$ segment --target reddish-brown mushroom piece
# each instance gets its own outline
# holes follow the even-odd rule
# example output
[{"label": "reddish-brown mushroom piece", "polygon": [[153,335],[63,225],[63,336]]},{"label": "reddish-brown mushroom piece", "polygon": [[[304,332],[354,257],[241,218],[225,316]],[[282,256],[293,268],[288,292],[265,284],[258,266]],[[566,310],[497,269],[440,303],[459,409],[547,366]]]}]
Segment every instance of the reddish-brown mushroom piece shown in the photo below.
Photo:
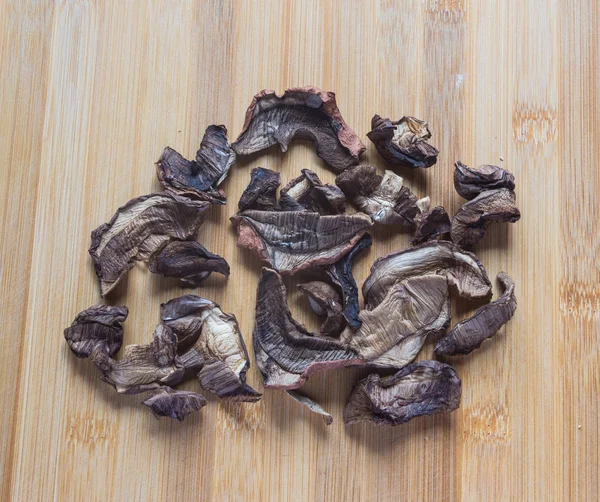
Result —
[{"label": "reddish-brown mushroom piece", "polygon": [[442,206],[437,206],[429,210],[430,201],[428,196],[417,203],[420,212],[414,218],[415,227],[415,232],[411,242],[412,245],[416,245],[433,240],[450,240],[451,222],[448,214]]},{"label": "reddish-brown mushroom piece", "polygon": [[277,190],[281,182],[279,173],[262,167],[257,167],[252,169],[251,174],[251,181],[243,193],[238,203],[238,207],[239,211],[244,211],[249,209],[264,210],[275,210],[277,207]]},{"label": "reddish-brown mushroom piece", "polygon": [[515,190],[515,180],[513,174],[506,170],[498,166],[492,165],[481,165],[474,169],[459,161],[455,162],[454,181],[454,185],[457,193],[467,200],[472,200],[484,191],[493,190],[504,188],[511,190]]}]

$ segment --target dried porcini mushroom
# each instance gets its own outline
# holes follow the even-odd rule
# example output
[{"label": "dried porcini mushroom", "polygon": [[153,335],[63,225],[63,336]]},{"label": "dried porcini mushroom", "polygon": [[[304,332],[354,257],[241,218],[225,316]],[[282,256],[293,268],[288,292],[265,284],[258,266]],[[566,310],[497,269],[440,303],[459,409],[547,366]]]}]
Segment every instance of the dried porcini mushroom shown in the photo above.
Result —
[{"label": "dried porcini mushroom", "polygon": [[492,165],[483,165],[479,166],[475,169],[471,168],[459,161],[455,162],[454,181],[455,188],[459,195],[468,200],[472,200],[484,191],[505,188],[512,190],[515,188],[515,182],[513,174],[506,170],[498,166]]},{"label": "dried porcini mushroom", "polygon": [[392,121],[388,118],[383,118],[376,114],[372,119],[371,126],[372,130],[367,135],[374,144],[378,152],[388,163],[416,168],[427,168],[432,166],[437,162],[438,150],[427,142],[431,135],[426,122],[409,116],[404,116],[398,121]]},{"label": "dried porcini mushroom", "polygon": [[197,201],[168,192],[161,192],[135,198],[120,208],[107,224],[103,224],[92,232],[89,252],[92,257],[96,273],[100,281],[101,295],[106,296],[137,261],[148,261],[167,244],[174,240],[181,240],[194,237],[203,221],[204,213],[210,206],[207,202]]},{"label": "dried porcini mushroom", "polygon": [[462,205],[452,219],[451,230],[452,240],[461,247],[471,247],[484,237],[488,226],[493,222],[517,222],[520,218],[520,212],[515,203],[515,193],[511,190],[504,188],[503,189],[491,190],[483,192],[475,198]]},{"label": "dried porcini mushroom", "polygon": [[320,265],[327,265],[336,262],[350,250],[373,223],[368,216],[360,214],[348,215],[331,215],[323,216],[314,212],[286,211],[264,211],[248,210],[230,218],[236,228],[238,236],[238,245],[252,250],[264,261],[281,273],[290,274]]},{"label": "dried porcini mushroom", "polygon": [[254,96],[253,100],[246,113],[245,122],[241,133],[232,147],[238,155],[247,155],[262,151],[278,143],[283,152],[287,151],[289,144],[294,138],[309,139],[315,142],[317,155],[322,159],[334,170],[338,172],[358,163],[360,155],[364,152],[365,147],[358,137],[343,119],[337,106],[334,93],[327,92],[311,86],[302,88],[292,88],[285,91],[281,97],[271,90],[263,90]]},{"label": "dried porcini mushroom", "polygon": [[431,360],[426,360],[411,364],[400,370],[396,374],[386,377],[381,377],[377,374],[371,374],[356,385],[344,410],[344,423],[348,425],[366,421],[381,425],[390,425],[394,426],[405,423],[419,416],[445,412],[452,412],[459,407],[461,396],[461,382],[455,370],[449,365]]},{"label": "dried porcini mushroom", "polygon": [[411,241],[411,244],[416,245],[433,240],[450,240],[451,222],[448,214],[442,206],[437,206],[430,210],[429,207],[429,197],[421,200],[418,205],[420,213],[415,216],[414,221],[416,227],[414,236]]},{"label": "dried porcini mushroom", "polygon": [[307,210],[317,212],[323,215],[330,215],[341,214],[345,212],[346,200],[343,192],[337,187],[322,183],[318,176],[312,171],[308,169],[302,169],[302,175],[289,182],[280,192],[280,210],[296,210],[298,205]]},{"label": "dried porcini mushroom", "polygon": [[70,327],[64,329],[64,336],[72,352],[79,358],[88,358],[97,347],[112,357],[120,350],[123,338],[123,330],[121,323],[125,321],[128,315],[128,308],[124,306],[96,305],[86,309],[78,314]]},{"label": "dried porcini mushroom", "polygon": [[209,252],[198,241],[174,241],[166,245],[160,252],[156,253],[149,263],[150,272],[161,274],[165,276],[179,279],[184,283],[190,286],[197,287],[213,272],[228,276],[230,275],[230,267],[226,260],[220,256]]},{"label": "dried porcini mushroom", "polygon": [[461,297],[469,299],[477,299],[486,298],[491,295],[491,284],[484,267],[476,256],[447,241],[432,241],[408,249],[392,253],[376,260],[371,269],[371,273],[363,285],[363,294],[366,304],[366,308],[370,310],[377,306],[386,296],[392,286],[408,278],[432,273],[446,277],[449,284],[455,287]]},{"label": "dried porcini mushroom", "polygon": [[225,204],[226,198],[224,193],[217,188],[226,177],[230,168],[235,161],[236,157],[235,152],[231,149],[227,136],[227,129],[222,125],[211,125],[206,130],[199,149],[194,160],[189,161],[180,154],[169,147],[165,148],[156,164],[158,179],[165,188],[194,199],[204,200],[213,203]]},{"label": "dried porcini mushroom", "polygon": [[187,364],[189,370],[196,371],[201,385],[206,390],[215,394],[221,398],[235,401],[256,402],[263,396],[246,383],[246,374],[250,364],[246,347],[234,315],[225,313],[215,303],[195,295],[185,295],[161,305],[161,320],[174,331],[181,345],[188,347],[193,344],[181,357]]},{"label": "dried porcini mushroom", "polygon": [[496,277],[505,290],[501,297],[478,309],[473,316],[460,322],[444,337],[439,340],[435,347],[435,353],[439,356],[447,356],[459,354],[467,354],[477,348],[487,339],[495,335],[501,327],[511,319],[517,307],[517,302],[514,292],[515,286],[513,281],[506,273],[502,272]]},{"label": "dried porcini mushroom", "polygon": [[163,386],[151,392],[148,398],[141,403],[148,407],[156,418],[166,417],[183,421],[187,415],[204,407],[207,403],[206,399],[199,393],[189,391],[177,390]]},{"label": "dried porcini mushroom", "polygon": [[319,316],[326,317],[320,328],[321,335],[326,336],[336,336],[341,332],[345,325],[345,321],[342,312],[342,299],[340,294],[336,288],[329,284],[322,281],[311,281],[311,282],[298,285],[298,289],[305,294],[309,301],[312,310]]},{"label": "dried porcini mushroom", "polygon": [[292,390],[286,390],[286,394],[290,396],[291,398],[305,406],[315,413],[321,415],[326,425],[330,425],[333,423],[333,419],[331,415],[326,411],[316,402],[307,396],[296,391]]},{"label": "dried porcini mushroom", "polygon": [[277,206],[277,190],[281,182],[279,173],[262,167],[257,167],[252,169],[251,176],[251,180],[248,186],[244,191],[238,203],[238,207],[241,212],[249,209],[264,210],[275,210]]},{"label": "dried porcini mushroom", "polygon": [[285,288],[279,274],[274,270],[263,268],[257,291],[255,322],[253,341],[257,364],[261,372],[265,388],[295,389],[302,386],[311,375],[317,371],[342,367],[362,363],[355,351],[346,347],[335,339],[317,336],[307,331],[303,326],[293,319],[288,307]]}]

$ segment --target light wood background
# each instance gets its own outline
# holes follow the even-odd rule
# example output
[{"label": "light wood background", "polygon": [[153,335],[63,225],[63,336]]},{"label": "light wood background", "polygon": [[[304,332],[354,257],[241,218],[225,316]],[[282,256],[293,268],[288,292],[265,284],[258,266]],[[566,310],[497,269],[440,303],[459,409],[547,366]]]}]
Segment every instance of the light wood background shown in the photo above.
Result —
[{"label": "light wood background", "polygon": [[[600,177],[599,6],[595,0],[529,1],[444,0],[366,1],[260,1],[0,0],[0,239],[1,245],[0,392],[0,500],[370,500],[597,500],[599,493],[599,412],[600,258],[598,229]],[[520,306],[503,333],[470,356],[454,360],[464,386],[461,409],[450,415],[421,418],[398,428],[344,427],[340,416],[352,386],[365,372],[354,369],[312,377],[305,389],[335,416],[331,427],[279,392],[269,390],[256,405],[229,405],[209,396],[209,406],[183,423],[156,421],[140,403],[142,396],[120,396],[99,380],[91,363],[72,357],[61,333],[79,311],[101,300],[88,251],[90,232],[130,198],[159,189],[153,164],[166,144],[192,157],[207,125],[225,123],[234,139],[240,131],[246,107],[257,90],[311,84],[336,92],[343,116],[369,147],[363,161],[385,168],[366,136],[373,113],[397,118],[407,113],[428,120],[441,153],[438,164],[428,171],[400,172],[416,193],[455,211],[461,202],[452,185],[453,162],[458,158],[471,165],[499,163],[516,173],[520,223],[496,226],[476,250],[491,276],[504,269],[515,278]],[[229,220],[254,165],[281,170],[284,183],[308,166],[330,183],[334,177],[317,158],[309,144],[296,143],[285,156],[276,151],[237,163],[224,185],[230,204],[212,209],[199,240],[228,259],[233,271],[229,281],[216,277],[195,292],[213,299],[237,316],[250,347],[255,291],[260,265],[251,254],[237,249]],[[147,342],[159,317],[159,304],[186,291],[138,266],[110,301],[129,305],[125,343]],[[375,229],[376,244],[355,267],[360,283],[376,257],[408,245],[410,235]],[[297,279],[287,281],[293,314],[313,330],[319,325],[295,290]],[[262,389],[259,372],[252,366],[248,383]],[[456,304],[455,322],[470,313]],[[429,343],[421,357],[432,354]]]}]

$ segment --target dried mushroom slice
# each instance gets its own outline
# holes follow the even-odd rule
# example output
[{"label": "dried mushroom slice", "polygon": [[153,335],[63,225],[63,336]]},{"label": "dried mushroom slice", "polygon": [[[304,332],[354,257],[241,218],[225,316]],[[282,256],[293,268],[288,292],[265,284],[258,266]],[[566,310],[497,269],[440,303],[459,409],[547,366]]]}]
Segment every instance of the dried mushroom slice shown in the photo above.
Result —
[{"label": "dried mushroom slice", "polygon": [[520,218],[520,212],[515,203],[515,193],[508,189],[497,189],[483,192],[474,199],[464,204],[453,217],[451,227],[451,238],[458,246],[465,247],[473,246],[485,236],[487,228],[492,222],[517,222]]},{"label": "dried mushroom slice", "polygon": [[125,321],[128,315],[128,308],[124,306],[95,305],[88,308],[78,314],[70,327],[64,329],[64,336],[72,352],[79,358],[88,358],[96,348],[105,352],[110,356],[114,356],[121,348],[123,337],[123,330],[121,323]]},{"label": "dried mushroom slice", "polygon": [[302,175],[289,182],[280,192],[280,209],[285,210],[296,210],[298,205],[309,211],[317,212],[323,215],[330,215],[341,214],[345,212],[346,200],[342,191],[337,187],[322,183],[318,176],[312,171],[308,169],[302,169]]},{"label": "dried mushroom slice", "polygon": [[321,281],[312,281],[308,283],[298,285],[298,289],[308,298],[310,306],[314,313],[321,317],[326,317],[320,328],[320,334],[324,336],[336,336],[341,332],[345,325],[345,321],[342,312],[342,299],[340,294],[336,288],[329,284]]},{"label": "dried mushroom slice", "polygon": [[222,125],[211,125],[206,130],[199,149],[194,160],[189,161],[170,147],[166,147],[156,165],[158,179],[165,188],[194,199],[203,200],[213,203],[225,204],[226,198],[224,193],[216,189],[226,177],[230,168],[235,161],[236,156],[229,144],[226,127]]},{"label": "dried mushroom slice", "polygon": [[390,425],[394,426],[405,423],[416,417],[443,412],[452,412],[458,408],[461,398],[461,382],[455,370],[446,364],[431,360],[426,360],[411,364],[388,377],[381,377],[377,374],[371,374],[356,385],[344,410],[344,424],[349,425],[360,422],[372,422],[378,425]]},{"label": "dried mushroom slice", "polygon": [[414,221],[416,227],[414,236],[411,241],[412,245],[417,245],[428,241],[437,240],[450,240],[451,222],[448,214],[442,206],[437,206],[430,210],[428,200],[426,205],[421,204],[419,208],[421,212],[415,216]]},{"label": "dried mushroom slice", "polygon": [[156,418],[166,417],[183,421],[187,415],[204,407],[207,403],[206,399],[200,394],[195,392],[178,390],[163,386],[151,392],[148,398],[141,403],[148,407]]},{"label": "dried mushroom slice", "polygon": [[230,218],[238,233],[238,246],[253,250],[259,257],[282,274],[291,274],[320,265],[328,265],[336,262],[350,250],[372,224],[371,220],[368,216],[359,214],[351,215],[335,215],[323,216],[313,212],[285,211],[263,211],[249,210]]},{"label": "dried mushroom slice", "polygon": [[302,386],[311,375],[317,371],[342,367],[362,363],[355,351],[349,349],[335,339],[317,336],[309,332],[300,324],[294,320],[289,310],[286,297],[286,290],[280,276],[276,271],[263,268],[257,291],[255,322],[253,341],[257,364],[261,372],[265,388],[295,389]]},{"label": "dried mushroom slice", "polygon": [[515,188],[515,182],[513,174],[506,170],[498,166],[492,165],[481,165],[475,169],[471,168],[459,161],[455,162],[454,181],[455,188],[459,195],[468,200],[472,200],[484,191],[505,188],[512,190]]},{"label": "dried mushroom slice", "polygon": [[407,166],[413,168],[427,168],[432,166],[437,162],[438,150],[427,142],[431,135],[426,122],[409,116],[404,116],[398,121],[393,122],[388,118],[383,118],[376,114],[372,119],[371,130],[367,135],[374,144],[380,155],[390,164]]},{"label": "dried mushroom slice", "polygon": [[286,394],[296,401],[305,406],[313,412],[322,416],[324,423],[329,426],[333,423],[333,419],[331,415],[326,411],[316,402],[307,396],[296,391],[292,390],[286,390]]},{"label": "dried mushroom slice", "polygon": [[467,354],[479,347],[485,340],[495,335],[501,327],[511,319],[517,307],[517,302],[514,292],[515,286],[513,281],[506,273],[502,272],[496,277],[505,290],[500,298],[478,309],[473,316],[460,322],[444,337],[439,340],[435,347],[435,353],[439,356],[447,356],[459,354]]},{"label": "dried mushroom slice", "polygon": [[355,133],[344,121],[337,106],[334,93],[323,91],[315,87],[289,88],[281,97],[271,90],[264,90],[255,95],[247,111],[242,132],[232,147],[238,155],[247,155],[262,151],[278,143],[283,152],[287,151],[289,144],[294,138],[309,139],[315,142],[317,155],[327,163],[333,170],[340,172],[350,166],[357,164],[360,156],[366,148]]},{"label": "dried mushroom slice", "polygon": [[279,173],[262,167],[252,168],[251,176],[251,180],[248,186],[244,191],[238,203],[238,207],[241,212],[249,209],[264,210],[275,210],[277,206],[277,190],[281,182]]},{"label": "dried mushroom slice", "polygon": [[92,232],[89,252],[92,257],[96,273],[100,282],[101,293],[102,297],[110,292],[137,261],[148,261],[167,244],[174,240],[183,240],[194,237],[203,221],[204,213],[210,206],[207,202],[196,201],[167,192],[162,192],[143,196],[133,199],[119,209],[109,222],[100,226]]},{"label": "dried mushroom slice", "polygon": [[451,242],[441,241],[432,241],[412,248],[392,253],[376,260],[371,269],[371,273],[363,285],[363,294],[366,304],[366,308],[370,310],[377,306],[386,296],[393,285],[409,278],[432,273],[446,277],[448,283],[456,288],[460,296],[469,299],[477,299],[486,298],[491,295],[491,284],[483,266],[475,255],[464,250]]},{"label": "dried mushroom slice", "polygon": [[230,276],[230,267],[226,260],[220,256],[209,252],[198,241],[173,241],[165,246],[161,251],[155,254],[149,264],[150,272],[161,274],[165,276],[179,279],[188,286],[197,287],[213,272],[226,276]]}]

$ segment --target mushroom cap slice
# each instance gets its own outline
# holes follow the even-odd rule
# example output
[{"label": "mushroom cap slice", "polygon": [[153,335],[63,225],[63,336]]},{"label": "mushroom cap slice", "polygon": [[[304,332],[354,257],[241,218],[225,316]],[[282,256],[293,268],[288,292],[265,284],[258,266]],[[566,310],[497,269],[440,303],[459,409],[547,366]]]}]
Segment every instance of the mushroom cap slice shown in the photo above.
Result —
[{"label": "mushroom cap slice", "polygon": [[148,407],[156,418],[166,417],[183,421],[187,415],[204,407],[207,403],[206,399],[200,394],[195,392],[179,390],[175,390],[169,387],[163,386],[151,392],[148,398],[141,403]]},{"label": "mushroom cap slice", "polygon": [[322,183],[318,176],[312,171],[308,169],[302,169],[302,175],[289,182],[280,192],[280,209],[285,210],[296,210],[297,206],[309,211],[317,212],[323,215],[330,215],[341,214],[345,212],[346,200],[344,194],[338,187]]},{"label": "mushroom cap slice", "polygon": [[336,336],[341,332],[345,325],[345,321],[342,312],[342,299],[340,294],[336,288],[329,284],[322,281],[313,281],[298,285],[298,289],[307,296],[312,310],[318,315],[326,318],[321,325],[320,332],[323,336]]},{"label": "mushroom cap slice", "polygon": [[286,390],[286,394],[296,401],[303,405],[309,409],[314,413],[321,415],[325,424],[329,426],[333,423],[333,419],[331,415],[320,406],[317,402],[305,395],[297,391],[291,390]]},{"label": "mushroom cap slice", "polygon": [[280,185],[280,173],[261,167],[252,168],[251,175],[251,180],[248,186],[244,191],[238,203],[238,210],[243,211],[250,209],[263,210],[275,210],[277,205],[277,190]]},{"label": "mushroom cap slice", "polygon": [[474,169],[459,161],[455,162],[454,181],[455,189],[459,195],[468,200],[472,200],[484,191],[505,188],[515,190],[515,180],[513,174],[506,170],[498,166],[492,165],[482,165]]},{"label": "mushroom cap slice", "polygon": [[451,222],[448,214],[442,206],[437,206],[432,209],[423,211],[415,216],[414,221],[416,227],[414,236],[410,244],[416,245],[433,240],[450,240]]}]

